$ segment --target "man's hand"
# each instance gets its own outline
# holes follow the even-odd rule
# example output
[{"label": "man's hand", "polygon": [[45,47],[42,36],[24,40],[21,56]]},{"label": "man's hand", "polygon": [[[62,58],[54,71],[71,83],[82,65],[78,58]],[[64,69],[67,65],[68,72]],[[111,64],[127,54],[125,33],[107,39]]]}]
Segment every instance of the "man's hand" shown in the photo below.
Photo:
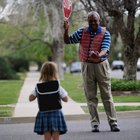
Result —
[{"label": "man's hand", "polygon": [[68,20],[65,20],[64,23],[64,30],[68,30],[69,28],[69,24]]},{"label": "man's hand", "polygon": [[94,57],[95,59],[95,57],[97,58],[101,57],[99,55],[99,52],[98,51],[94,52],[96,51],[91,51],[90,53],[90,57]]},{"label": "man's hand", "polygon": [[98,51],[91,51],[90,53],[90,57],[99,58],[105,59],[103,58],[105,57],[106,58],[108,54],[107,50],[103,50],[99,53]]}]

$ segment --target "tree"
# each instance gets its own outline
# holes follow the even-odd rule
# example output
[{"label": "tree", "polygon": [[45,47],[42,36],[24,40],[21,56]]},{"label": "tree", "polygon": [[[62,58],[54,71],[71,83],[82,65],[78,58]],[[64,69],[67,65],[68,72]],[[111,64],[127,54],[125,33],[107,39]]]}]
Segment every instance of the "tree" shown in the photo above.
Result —
[{"label": "tree", "polygon": [[38,19],[37,17],[37,22],[31,21],[33,20],[26,21],[26,23],[24,23],[16,25],[9,23],[0,23],[0,28],[1,32],[0,37],[0,56],[5,57],[9,56],[16,57],[18,56],[19,57],[27,59],[29,61],[34,61],[38,63],[42,63],[43,62],[52,55],[52,54],[49,47],[47,46],[51,46],[46,42],[45,43],[44,37],[46,37],[47,36],[43,33],[46,28],[46,22],[43,20],[41,20],[45,18],[41,17],[40,15]]},{"label": "tree", "polygon": [[23,23],[29,15],[30,14],[31,14],[33,19],[34,19],[39,15],[38,13],[42,12],[42,14],[46,15],[46,20],[47,20],[49,24],[46,25],[46,29],[44,32],[44,34],[48,33],[50,37],[51,35],[51,40],[49,36],[49,38],[45,38],[44,41],[51,48],[52,52],[52,60],[56,62],[58,64],[58,68],[60,79],[63,79],[63,66],[62,68],[64,54],[63,36],[63,17],[62,0],[57,0],[53,1],[47,0],[39,0],[41,1],[35,0],[21,0],[17,1],[13,0],[6,0],[8,1],[3,1],[1,2],[2,4],[0,8],[0,21],[3,22],[12,22],[15,24]]},{"label": "tree", "polygon": [[124,49],[124,61],[125,65],[124,70],[124,79],[131,80],[136,80],[137,63],[138,59],[140,56],[140,26],[136,28],[135,25],[135,23],[136,19],[140,20],[140,17],[139,17],[136,15],[138,10],[140,10],[140,1],[138,0],[93,0],[80,0],[84,6],[87,12],[88,11],[93,10],[97,10],[100,14],[102,19],[102,23],[107,26],[111,33],[116,35],[117,36],[120,34]]},{"label": "tree", "polygon": [[52,53],[52,60],[56,62],[57,62],[58,66],[59,75],[62,80],[63,78],[63,63],[64,51],[63,34],[63,15],[62,4],[63,6],[62,2],[64,1],[60,0],[51,1],[49,0],[44,0],[44,1],[46,8],[50,23],[50,27],[53,39],[52,46],[51,45]]}]

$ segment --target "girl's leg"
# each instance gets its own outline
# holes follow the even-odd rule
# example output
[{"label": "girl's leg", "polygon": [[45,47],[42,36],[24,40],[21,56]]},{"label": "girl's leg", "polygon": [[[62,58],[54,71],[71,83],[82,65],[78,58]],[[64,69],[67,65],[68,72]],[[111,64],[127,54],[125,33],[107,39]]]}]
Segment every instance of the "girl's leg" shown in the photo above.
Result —
[{"label": "girl's leg", "polygon": [[51,132],[44,132],[44,140],[51,140]]},{"label": "girl's leg", "polygon": [[59,132],[52,132],[52,136],[53,140],[59,140]]}]

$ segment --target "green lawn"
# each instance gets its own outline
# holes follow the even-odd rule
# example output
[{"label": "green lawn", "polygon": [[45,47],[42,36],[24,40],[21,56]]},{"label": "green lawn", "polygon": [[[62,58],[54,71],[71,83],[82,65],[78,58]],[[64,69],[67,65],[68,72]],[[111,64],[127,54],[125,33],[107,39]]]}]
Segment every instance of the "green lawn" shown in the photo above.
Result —
[{"label": "green lawn", "polygon": [[[14,108],[13,104],[16,104],[19,96],[20,91],[24,81],[25,76],[26,76],[24,72],[23,74],[19,74],[21,78],[19,79],[21,80],[0,80],[0,106],[1,104],[0,109],[0,117],[7,117],[12,116],[13,110],[14,112]],[[2,105],[11,105],[10,107],[4,106]]]},{"label": "green lawn", "polygon": [[20,74],[22,73],[18,74],[20,75],[20,80],[0,80],[0,105],[14,104],[17,103],[17,102],[21,88],[23,84],[24,80],[26,76],[26,74],[24,73]]},{"label": "green lawn", "polygon": [[64,80],[61,81],[61,85],[65,88],[65,91],[66,89],[68,93],[71,98],[77,102],[86,102],[85,99],[83,85],[82,77],[81,74],[65,74],[64,76]]},{"label": "green lawn", "polygon": [[120,102],[140,102],[140,96],[113,96],[114,102],[117,102],[115,103]]},{"label": "green lawn", "polygon": [[[81,74],[65,74],[64,76],[64,80],[61,81],[61,85],[67,90],[70,97],[77,102],[82,103],[86,102],[85,98],[83,85],[82,76]],[[122,96],[113,96],[114,102],[140,102],[140,96],[126,96],[120,95]],[[100,95],[99,93],[98,98],[99,96],[99,102],[101,102]]]},{"label": "green lawn", "polygon": [[19,93],[23,84],[23,81],[21,80],[0,80],[0,105],[13,104],[15,104],[16,103],[19,96]]},{"label": "green lawn", "polygon": [[[21,80],[0,80],[0,105],[9,105],[16,104],[19,96],[20,91],[24,81],[24,79],[26,75],[24,74],[20,74],[21,78]],[[61,84],[68,92],[70,97],[77,102],[81,103],[85,103],[86,102],[84,92],[83,86],[82,75],[80,74],[65,74],[64,76],[64,80],[61,80]],[[140,102],[140,96],[113,96],[114,100],[114,102]],[[9,107],[6,107],[0,106],[0,117],[8,116],[12,116],[12,112],[14,109],[14,107],[13,106]],[[140,110],[140,107],[116,107],[117,111],[119,108],[119,112],[121,109],[122,111],[131,110]],[[101,102],[100,95],[99,97],[99,102]],[[102,108],[99,110],[103,110]]]},{"label": "green lawn", "polygon": [[7,117],[12,116],[14,109],[14,107],[0,107],[0,117]]},{"label": "green lawn", "polygon": [[[0,105],[13,104],[15,104],[16,103],[19,96],[19,93],[23,84],[25,76],[25,74],[23,74],[21,80],[0,80]],[[61,80],[61,84],[68,92],[70,97],[77,102],[83,103],[86,102],[84,92],[83,86],[82,75],[80,74],[65,74],[64,76],[64,80]],[[114,100],[114,102],[140,102],[140,96],[113,96]],[[100,95],[99,96],[99,102],[101,102]]]}]

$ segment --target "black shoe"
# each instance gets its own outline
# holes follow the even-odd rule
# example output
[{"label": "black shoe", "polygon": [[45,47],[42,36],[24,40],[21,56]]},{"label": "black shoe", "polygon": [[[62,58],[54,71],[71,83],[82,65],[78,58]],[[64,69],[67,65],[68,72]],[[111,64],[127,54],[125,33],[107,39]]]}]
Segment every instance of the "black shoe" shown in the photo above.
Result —
[{"label": "black shoe", "polygon": [[99,126],[98,125],[94,125],[92,128],[92,132],[99,132]]},{"label": "black shoe", "polygon": [[119,132],[120,130],[116,124],[111,126],[110,127],[112,132]]}]

